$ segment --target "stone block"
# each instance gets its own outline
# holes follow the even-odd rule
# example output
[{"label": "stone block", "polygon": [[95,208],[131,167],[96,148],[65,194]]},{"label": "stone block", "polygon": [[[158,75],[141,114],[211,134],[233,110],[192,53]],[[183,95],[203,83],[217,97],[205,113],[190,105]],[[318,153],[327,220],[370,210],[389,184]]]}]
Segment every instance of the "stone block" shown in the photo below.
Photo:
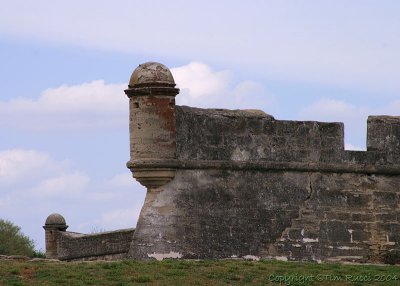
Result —
[{"label": "stone block", "polygon": [[400,153],[400,116],[369,116],[367,123],[368,124],[367,131],[367,151],[381,151],[394,154],[396,153]]},{"label": "stone block", "polygon": [[351,240],[351,235],[349,231],[348,223],[347,222],[337,221],[325,221],[320,223],[320,236],[319,236],[321,240],[326,241],[333,244],[339,242],[345,242],[349,243]]}]

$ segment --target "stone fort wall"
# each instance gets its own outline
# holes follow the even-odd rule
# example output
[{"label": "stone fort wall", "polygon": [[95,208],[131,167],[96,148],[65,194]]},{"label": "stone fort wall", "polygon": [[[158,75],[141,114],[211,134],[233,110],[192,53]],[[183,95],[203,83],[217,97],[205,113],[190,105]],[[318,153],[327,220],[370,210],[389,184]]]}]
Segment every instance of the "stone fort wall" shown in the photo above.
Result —
[{"label": "stone fort wall", "polygon": [[400,253],[400,117],[372,116],[368,117],[367,151],[344,151],[344,127],[342,123],[327,123],[312,121],[292,121],[276,120],[270,115],[258,110],[201,109],[184,106],[175,106],[175,97],[179,92],[168,69],[158,63],[147,63],[138,67],[133,74],[126,93],[130,99],[131,158],[127,165],[137,180],[147,187],[147,195],[135,230],[132,234],[126,256],[133,259],[192,258],[276,258],[285,260],[382,262]]}]

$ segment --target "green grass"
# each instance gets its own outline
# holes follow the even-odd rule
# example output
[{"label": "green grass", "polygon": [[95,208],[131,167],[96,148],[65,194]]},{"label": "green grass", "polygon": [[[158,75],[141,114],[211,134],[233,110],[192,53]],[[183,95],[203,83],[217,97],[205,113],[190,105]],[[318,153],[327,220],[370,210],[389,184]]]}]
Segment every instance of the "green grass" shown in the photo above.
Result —
[{"label": "green grass", "polygon": [[204,260],[196,261],[178,260],[150,261],[146,262],[130,261],[106,262],[71,262],[67,263],[16,261],[2,260],[0,264],[0,285],[114,285],[118,286],[137,285],[250,285],[383,285],[400,285],[400,266],[353,265],[300,263],[273,261],[260,261],[256,262],[237,260]]}]

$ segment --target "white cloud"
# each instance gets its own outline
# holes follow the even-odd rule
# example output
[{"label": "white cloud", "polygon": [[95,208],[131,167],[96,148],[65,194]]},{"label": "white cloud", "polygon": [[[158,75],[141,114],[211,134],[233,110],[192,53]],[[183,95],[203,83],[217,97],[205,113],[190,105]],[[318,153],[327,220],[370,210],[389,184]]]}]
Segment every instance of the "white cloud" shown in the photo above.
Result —
[{"label": "white cloud", "polygon": [[42,199],[46,197],[53,197],[62,198],[67,197],[71,198],[72,197],[76,198],[82,194],[82,193],[88,185],[90,179],[85,175],[79,172],[74,172],[69,174],[60,174],[59,176],[47,178],[40,182],[38,186],[34,187],[31,191],[33,195]]},{"label": "white cloud", "polygon": [[108,113],[115,114],[124,113],[127,101],[126,96],[123,91],[126,87],[126,84],[106,84],[101,80],[97,80],[89,83],[85,83],[75,86],[70,86],[64,85],[57,88],[51,88],[44,91],[38,102],[38,111],[42,112],[60,114],[67,112],[68,113],[84,113],[98,114]]},{"label": "white cloud", "polygon": [[66,160],[59,162],[54,161],[47,153],[35,150],[13,149],[0,151],[0,186],[9,185],[15,183],[21,183],[35,179],[43,178],[43,174],[53,174],[61,169],[65,169],[68,165],[68,160]]},{"label": "white cloud", "polygon": [[[57,131],[61,132],[73,130],[100,130],[123,127],[127,129],[128,121],[128,100],[123,90],[127,88],[127,84],[106,84],[101,79],[90,82],[71,86],[65,85],[55,88],[50,88],[44,91],[37,99],[19,98],[6,101],[0,101],[0,127],[36,131]],[[230,71],[214,71],[206,64],[199,62],[192,62],[187,65],[171,69],[175,79],[182,92],[177,97],[177,104],[189,105],[198,107],[247,108],[256,108],[270,105],[273,97],[267,93],[260,84],[249,80],[234,84]]]},{"label": "white cloud", "polygon": [[300,116],[305,119],[314,120],[344,122],[352,124],[358,122],[358,123],[363,119],[366,123],[367,118],[371,111],[370,109],[364,106],[356,106],[347,102],[340,100],[333,99],[323,98],[302,109],[300,112]]},{"label": "white cloud", "polygon": [[130,208],[124,209],[115,209],[102,214],[100,219],[95,222],[97,226],[103,229],[109,230],[123,228],[130,228],[135,227],[141,210],[142,204],[136,204],[135,206]]},{"label": "white cloud", "polygon": [[120,174],[116,174],[115,176],[110,179],[108,183],[110,187],[124,187],[122,188],[130,187],[134,186],[135,182],[136,182],[131,173],[128,169],[126,172]]},{"label": "white cloud", "polygon": [[84,130],[100,128],[110,128],[120,126],[127,121],[128,111],[128,101],[123,91],[126,85],[122,84],[106,84],[101,80],[96,80],[91,82],[73,86],[64,85],[57,88],[50,88],[44,91],[38,99],[34,100],[26,98],[22,98],[12,99],[8,101],[0,101],[0,126],[28,130],[38,130],[42,131],[51,130],[83,129]]},{"label": "white cloud", "polygon": [[85,189],[89,182],[89,178],[84,173],[71,169],[71,162],[67,160],[58,161],[51,157],[48,153],[35,150],[15,149],[0,151],[0,198],[3,199],[9,196],[16,198],[28,200],[36,199],[41,200],[47,197],[68,197],[75,196]]},{"label": "white cloud", "polygon": [[102,203],[107,202],[110,200],[124,200],[126,194],[133,194],[138,195],[137,199],[142,200],[142,195],[140,194],[145,194],[146,190],[143,186],[138,183],[132,176],[131,172],[127,169],[125,172],[117,174],[110,178],[106,178],[96,183],[98,186],[95,190],[91,190],[86,194],[91,201],[98,203]]},{"label": "white cloud", "polygon": [[[229,71],[220,71],[216,72],[212,70],[209,66],[203,63],[199,62],[192,62],[187,65],[171,69],[174,78],[178,85],[183,91],[187,90],[187,92],[191,99],[194,100],[204,97],[212,96],[221,93],[223,93],[231,80],[231,75]],[[185,98],[181,99],[185,101]]]},{"label": "white cloud", "polygon": [[265,91],[262,85],[250,80],[246,80],[238,83],[233,83],[231,72],[227,70],[219,71],[215,71],[206,64],[199,62],[192,62],[187,65],[176,68],[172,68],[171,71],[177,84],[181,91],[176,100],[178,105],[186,105],[207,108],[229,108],[233,109],[246,108],[258,108],[261,106],[265,107],[273,103],[273,97]]},{"label": "white cloud", "polygon": [[239,66],[253,69],[274,78],[343,85],[369,89],[399,91],[400,86],[398,82],[400,59],[398,52],[400,48],[400,35],[398,17],[399,3],[393,0],[383,5],[378,1],[309,1],[305,3],[296,1],[260,1],[253,5],[240,1],[204,1],[200,3],[176,1],[118,1],[108,2],[71,0],[67,2],[39,1],[30,2],[14,0],[5,2],[0,11],[0,34],[60,44],[74,45],[89,48],[131,53],[157,57],[180,59],[185,61],[195,58],[200,60]]},{"label": "white cloud", "polygon": [[94,228],[111,230],[121,228],[135,227],[136,222],[146,193],[145,188],[139,185],[131,176],[129,171],[118,173],[108,178],[97,179],[95,174],[88,175],[85,171],[74,168],[72,163],[67,160],[56,160],[48,153],[35,150],[14,149],[0,151],[0,218],[8,219],[21,226],[25,233],[35,240],[40,248],[44,249],[43,229],[41,228],[47,216],[55,211],[61,213],[66,219],[71,231],[80,231],[84,233],[90,233]]}]

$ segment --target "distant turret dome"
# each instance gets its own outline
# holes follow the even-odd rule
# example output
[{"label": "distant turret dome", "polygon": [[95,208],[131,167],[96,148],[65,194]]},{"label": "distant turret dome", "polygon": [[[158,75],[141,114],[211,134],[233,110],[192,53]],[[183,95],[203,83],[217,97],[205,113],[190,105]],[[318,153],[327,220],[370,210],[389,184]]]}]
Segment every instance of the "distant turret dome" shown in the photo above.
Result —
[{"label": "distant turret dome", "polygon": [[175,82],[171,72],[167,67],[159,63],[155,62],[148,62],[139,65],[133,72],[130,79],[129,84],[129,88],[138,87],[142,85],[148,85],[146,84],[157,85],[168,86],[173,87],[175,86]]},{"label": "distant turret dome", "polygon": [[46,220],[45,224],[46,226],[51,225],[66,225],[66,222],[63,216],[57,213],[52,213],[54,214],[49,215]]}]

